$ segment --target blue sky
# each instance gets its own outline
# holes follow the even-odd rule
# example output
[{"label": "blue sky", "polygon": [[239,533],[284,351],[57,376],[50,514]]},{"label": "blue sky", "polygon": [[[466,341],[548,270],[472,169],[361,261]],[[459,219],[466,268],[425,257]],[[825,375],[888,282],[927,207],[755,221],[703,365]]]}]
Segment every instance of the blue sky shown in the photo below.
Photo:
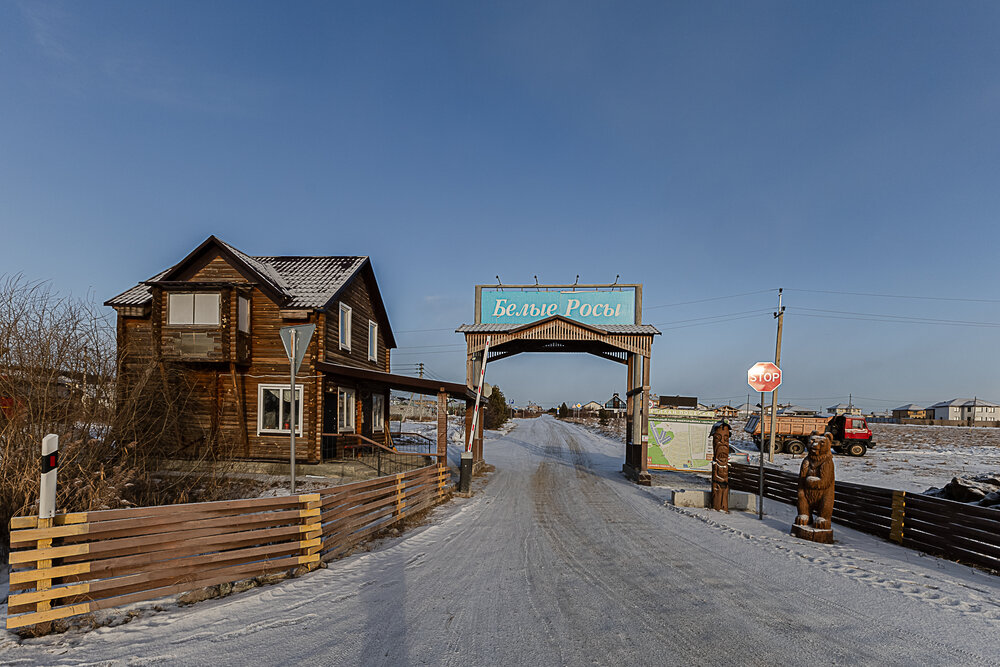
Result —
[{"label": "blue sky", "polygon": [[[500,3],[0,2],[0,272],[48,280],[61,291],[107,298],[175,262],[212,233],[251,254],[370,254],[400,343],[396,368],[422,361],[436,377],[464,378],[464,341],[453,329],[473,319],[474,284],[506,282],[633,282],[645,285],[645,320],[664,330],[654,343],[653,392],[695,395],[711,403],[746,400],[746,368],[774,355],[776,288],[787,289],[781,398],[816,408],[855,396],[864,407],[881,408],[973,395],[1000,402],[996,365],[1000,302],[997,275],[1000,199],[1000,5],[992,2],[904,2],[504,2]],[[624,368],[589,356],[522,355],[491,366],[488,378],[518,402],[583,402],[625,389]]]}]

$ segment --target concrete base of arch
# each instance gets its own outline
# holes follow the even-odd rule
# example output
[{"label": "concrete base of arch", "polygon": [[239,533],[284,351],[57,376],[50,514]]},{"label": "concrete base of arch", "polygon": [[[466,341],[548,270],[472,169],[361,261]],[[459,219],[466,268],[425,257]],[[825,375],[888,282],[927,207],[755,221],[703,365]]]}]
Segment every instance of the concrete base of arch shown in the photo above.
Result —
[{"label": "concrete base of arch", "polygon": [[622,472],[631,480],[635,482],[636,484],[644,486],[652,486],[652,481],[651,476],[648,470],[637,469],[627,463],[623,465]]}]

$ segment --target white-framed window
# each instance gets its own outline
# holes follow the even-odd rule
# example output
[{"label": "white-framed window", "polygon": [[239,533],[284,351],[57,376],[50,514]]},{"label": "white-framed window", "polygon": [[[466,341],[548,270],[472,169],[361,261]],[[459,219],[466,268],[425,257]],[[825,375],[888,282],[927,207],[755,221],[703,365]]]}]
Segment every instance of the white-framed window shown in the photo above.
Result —
[{"label": "white-framed window", "polygon": [[354,388],[340,387],[338,390],[338,432],[343,433],[353,433],[355,429],[355,421],[356,397]]},{"label": "white-framed window", "polygon": [[371,416],[372,430],[377,432],[384,430],[384,417],[385,399],[384,395],[378,394],[372,394],[372,414]]},{"label": "white-framed window", "polygon": [[250,301],[247,297],[239,296],[238,299],[238,330],[242,332],[249,333],[250,329]]},{"label": "white-framed window", "polygon": [[168,295],[168,325],[199,325],[218,326],[220,322],[220,293],[172,293]]},{"label": "white-framed window", "polygon": [[373,321],[369,320],[368,335],[368,360],[377,362],[378,325]]},{"label": "white-framed window", "polygon": [[339,303],[339,345],[340,349],[351,350],[351,336],[352,308],[343,303]]},{"label": "white-framed window", "polygon": [[[291,393],[289,385],[258,385],[258,435],[269,433],[290,433],[292,416],[291,403]],[[295,391],[295,398],[297,418],[295,420],[296,434],[302,434],[302,419],[303,413],[302,386],[297,384]]]}]

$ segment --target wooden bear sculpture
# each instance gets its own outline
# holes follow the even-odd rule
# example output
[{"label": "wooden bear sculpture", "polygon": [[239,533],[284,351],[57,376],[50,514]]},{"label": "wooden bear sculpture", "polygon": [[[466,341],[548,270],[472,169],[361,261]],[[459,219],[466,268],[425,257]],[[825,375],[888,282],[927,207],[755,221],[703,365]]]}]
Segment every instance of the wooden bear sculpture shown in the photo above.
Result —
[{"label": "wooden bear sculpture", "polygon": [[834,464],[832,453],[832,435],[827,433],[822,436],[811,436],[807,455],[802,463],[798,481],[797,504],[798,514],[792,527],[792,534],[803,539],[823,543],[833,543],[831,520],[834,502],[834,485],[835,481]]},{"label": "wooden bear sculpture", "polygon": [[729,487],[728,482],[728,467],[730,446],[729,445],[731,430],[729,424],[724,421],[714,425],[711,432],[713,447],[712,478],[712,486],[711,497],[713,510],[728,512]]}]

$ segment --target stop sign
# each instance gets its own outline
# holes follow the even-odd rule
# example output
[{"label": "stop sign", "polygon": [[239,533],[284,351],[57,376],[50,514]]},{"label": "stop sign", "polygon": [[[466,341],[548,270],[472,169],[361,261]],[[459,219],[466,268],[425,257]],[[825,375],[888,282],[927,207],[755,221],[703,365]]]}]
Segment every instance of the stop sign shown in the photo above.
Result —
[{"label": "stop sign", "polygon": [[748,370],[748,384],[754,389],[759,392],[770,392],[777,388],[781,383],[782,379],[781,371],[773,362],[758,362],[753,367]]}]

